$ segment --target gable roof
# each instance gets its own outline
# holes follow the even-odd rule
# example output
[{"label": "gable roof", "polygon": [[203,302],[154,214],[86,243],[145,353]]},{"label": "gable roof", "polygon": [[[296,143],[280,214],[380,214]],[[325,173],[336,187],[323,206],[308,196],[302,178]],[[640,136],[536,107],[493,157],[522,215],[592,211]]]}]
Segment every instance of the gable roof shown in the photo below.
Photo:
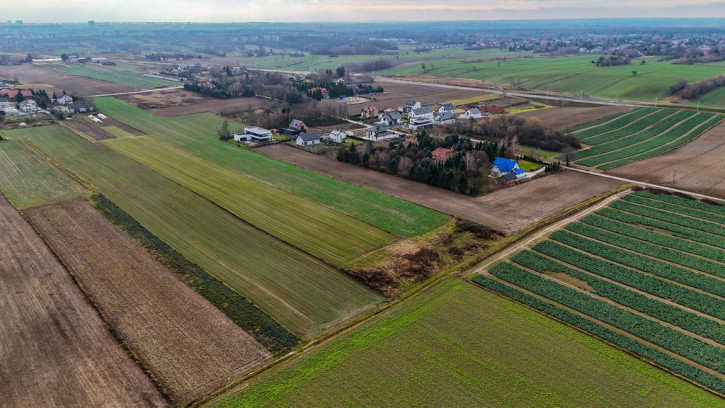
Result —
[{"label": "gable roof", "polygon": [[432,151],[431,153],[434,159],[441,161],[445,161],[456,153],[453,149],[444,148],[442,147],[438,147],[438,148]]},{"label": "gable roof", "polygon": [[514,160],[507,159],[499,157],[495,157],[497,158],[494,161],[493,166],[497,167],[501,172],[513,172],[515,169],[515,167],[518,163]]},{"label": "gable roof", "polygon": [[383,119],[388,119],[394,121],[396,121],[402,119],[402,117],[401,113],[397,112],[390,112],[392,113],[388,113],[383,116]]},{"label": "gable roof", "polygon": [[305,124],[300,120],[295,119],[290,122],[289,128],[294,129],[298,129],[301,125]]},{"label": "gable roof", "polygon": [[415,115],[421,115],[425,114],[432,113],[432,110],[428,107],[420,107],[422,108],[412,110],[412,113]]},{"label": "gable roof", "polygon": [[333,135],[340,135],[347,136],[347,135],[344,131],[340,130],[334,130],[330,132],[331,137]]},{"label": "gable roof", "polygon": [[366,128],[366,132],[375,132],[375,133],[387,131],[388,130],[388,126],[384,124],[376,124],[376,125]]},{"label": "gable roof", "polygon": [[449,103],[441,105],[439,109],[442,108],[446,111],[454,111],[455,109],[453,105]]},{"label": "gable roof", "polygon": [[467,111],[467,113],[470,115],[474,115],[479,114],[480,116],[481,112],[479,109],[480,108],[472,108]]},{"label": "gable roof", "polygon": [[444,111],[444,112],[436,116],[436,120],[442,121],[447,120],[455,119],[455,115],[453,111]]},{"label": "gable roof", "polygon": [[415,104],[419,102],[413,100],[409,100],[407,101],[406,101],[405,105],[407,106],[411,106],[411,107],[415,105]]},{"label": "gable roof", "polygon": [[512,173],[507,173],[502,176],[506,181],[510,181],[518,179],[517,178],[516,174]]},{"label": "gable roof", "polygon": [[297,137],[303,139],[301,140],[307,142],[310,141],[317,140],[321,139],[319,133],[315,132],[307,132],[303,133],[300,133]]}]

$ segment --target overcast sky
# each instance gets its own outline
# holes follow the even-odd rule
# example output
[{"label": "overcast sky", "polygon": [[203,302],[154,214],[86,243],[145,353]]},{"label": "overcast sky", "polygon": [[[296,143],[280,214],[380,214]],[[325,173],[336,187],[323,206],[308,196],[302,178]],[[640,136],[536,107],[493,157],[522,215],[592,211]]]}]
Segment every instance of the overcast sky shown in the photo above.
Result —
[{"label": "overcast sky", "polygon": [[533,19],[663,17],[725,17],[725,3],[705,0],[453,0],[219,0],[212,1],[196,0],[34,0],[30,1],[0,0],[0,19],[23,20],[30,23],[53,22],[122,21],[238,22],[261,21],[277,22],[330,21],[397,21]]}]

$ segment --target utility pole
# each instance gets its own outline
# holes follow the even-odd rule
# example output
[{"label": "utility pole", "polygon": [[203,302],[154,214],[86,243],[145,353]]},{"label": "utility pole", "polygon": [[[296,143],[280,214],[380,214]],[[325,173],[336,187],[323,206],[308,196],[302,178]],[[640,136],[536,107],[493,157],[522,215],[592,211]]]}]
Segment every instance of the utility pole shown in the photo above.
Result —
[{"label": "utility pole", "polygon": [[616,102],[618,105],[619,103],[619,93],[617,93]]},{"label": "utility pole", "polygon": [[657,107],[657,102],[658,98],[656,96],[655,101],[655,105],[653,106]]},{"label": "utility pole", "polygon": [[700,100],[698,100],[697,107],[696,111],[699,111]]}]

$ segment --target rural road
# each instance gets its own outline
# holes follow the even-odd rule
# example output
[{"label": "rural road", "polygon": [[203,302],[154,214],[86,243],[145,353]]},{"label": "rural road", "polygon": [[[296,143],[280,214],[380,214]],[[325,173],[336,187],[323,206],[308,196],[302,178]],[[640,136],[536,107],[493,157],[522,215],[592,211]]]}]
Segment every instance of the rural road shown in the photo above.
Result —
[{"label": "rural road", "polygon": [[136,94],[151,93],[164,90],[177,89],[182,89],[184,86],[174,86],[176,87],[171,87],[157,88],[146,90],[135,91],[116,93],[102,94],[90,95],[90,97],[105,97],[116,96],[129,95]]}]

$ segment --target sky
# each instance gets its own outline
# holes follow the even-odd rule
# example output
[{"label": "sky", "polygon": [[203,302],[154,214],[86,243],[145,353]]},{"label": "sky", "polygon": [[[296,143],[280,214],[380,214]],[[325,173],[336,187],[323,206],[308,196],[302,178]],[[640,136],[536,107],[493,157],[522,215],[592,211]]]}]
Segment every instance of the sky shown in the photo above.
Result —
[{"label": "sky", "polygon": [[268,22],[379,21],[492,20],[511,19],[627,18],[684,17],[725,17],[725,3],[705,0],[449,0],[220,0],[209,1],[199,0],[35,0],[28,2],[13,0],[1,0],[0,5],[0,20],[21,20],[30,23],[67,22],[84,22],[90,20],[101,22],[141,21],[187,22],[239,22],[262,21]]}]

